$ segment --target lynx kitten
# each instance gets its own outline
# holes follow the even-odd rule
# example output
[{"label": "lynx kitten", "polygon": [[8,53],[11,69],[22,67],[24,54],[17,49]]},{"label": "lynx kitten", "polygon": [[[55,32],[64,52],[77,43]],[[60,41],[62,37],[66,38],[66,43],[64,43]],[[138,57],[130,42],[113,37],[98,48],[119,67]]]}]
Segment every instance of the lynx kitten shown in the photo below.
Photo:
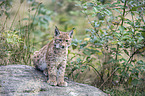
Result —
[{"label": "lynx kitten", "polygon": [[47,82],[51,85],[57,86],[55,85],[62,86],[67,86],[67,82],[64,81],[64,76],[66,65],[67,56],[68,52],[68,46],[70,46],[73,33],[73,31],[74,27],[70,32],[63,32],[59,31],[57,27],[55,29],[55,33],[54,38],[51,42],[46,45],[41,49],[39,50],[41,51],[36,51],[34,52],[34,56],[33,61],[36,68],[37,69],[43,71],[43,72],[46,76],[48,73],[49,80]]}]

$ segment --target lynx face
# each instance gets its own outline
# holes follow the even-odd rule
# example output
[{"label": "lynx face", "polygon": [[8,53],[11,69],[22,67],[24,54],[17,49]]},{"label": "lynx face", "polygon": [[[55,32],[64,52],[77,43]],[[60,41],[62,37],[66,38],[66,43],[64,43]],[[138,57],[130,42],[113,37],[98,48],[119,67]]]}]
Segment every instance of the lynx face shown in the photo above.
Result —
[{"label": "lynx face", "polygon": [[73,29],[72,31],[68,33],[69,32],[63,32],[59,31],[56,27],[55,32],[54,40],[55,38],[54,42],[54,46],[57,48],[62,48],[63,49],[68,47],[69,45],[70,47],[72,35],[73,33]]}]

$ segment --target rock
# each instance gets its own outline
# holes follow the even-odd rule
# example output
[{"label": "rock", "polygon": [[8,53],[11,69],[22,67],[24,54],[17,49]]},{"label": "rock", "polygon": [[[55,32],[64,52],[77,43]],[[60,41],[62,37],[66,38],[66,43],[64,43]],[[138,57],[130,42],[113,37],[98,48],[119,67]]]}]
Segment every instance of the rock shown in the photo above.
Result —
[{"label": "rock", "polygon": [[67,79],[68,85],[67,87],[50,86],[46,81],[46,77],[40,72],[34,69],[33,67],[25,65],[8,65],[6,66],[0,66],[0,96],[106,96],[108,95],[102,92],[102,91],[95,87],[84,84],[77,83],[72,81],[68,81]]}]

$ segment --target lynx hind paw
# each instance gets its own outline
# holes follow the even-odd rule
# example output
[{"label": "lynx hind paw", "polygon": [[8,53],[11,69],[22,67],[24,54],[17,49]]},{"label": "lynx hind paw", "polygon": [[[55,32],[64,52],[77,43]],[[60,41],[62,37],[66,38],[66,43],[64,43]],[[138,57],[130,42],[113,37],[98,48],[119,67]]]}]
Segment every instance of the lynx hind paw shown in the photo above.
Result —
[{"label": "lynx hind paw", "polygon": [[60,82],[59,81],[58,86],[63,87],[64,87],[68,86],[67,82],[63,81],[65,82]]},{"label": "lynx hind paw", "polygon": [[57,82],[56,81],[52,81],[48,80],[47,83],[52,86],[56,86],[57,84]]}]

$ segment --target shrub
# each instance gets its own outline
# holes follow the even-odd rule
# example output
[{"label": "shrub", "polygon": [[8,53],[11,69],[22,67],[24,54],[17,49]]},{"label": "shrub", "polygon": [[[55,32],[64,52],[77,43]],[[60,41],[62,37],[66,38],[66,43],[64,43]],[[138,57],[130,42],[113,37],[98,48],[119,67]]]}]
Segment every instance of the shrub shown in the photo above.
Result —
[{"label": "shrub", "polygon": [[145,40],[143,36],[140,28],[143,28],[145,23],[143,17],[144,11],[144,2],[140,0],[141,1],[131,0],[118,0],[116,1],[103,4],[97,0],[93,0],[87,1],[83,0],[81,1],[77,1],[77,6],[80,6],[82,9],[82,11],[86,16],[92,28],[86,29],[87,35],[86,39],[82,41],[74,40],[72,44],[72,48],[75,50],[78,49],[79,51],[78,53],[74,53],[70,52],[72,56],[72,58],[68,61],[73,60],[75,61],[69,62],[68,68],[69,74],[67,75],[76,80],[78,80],[77,79],[80,73],[81,74],[86,70],[91,67],[96,73],[97,75],[97,81],[94,82],[93,85],[102,88],[106,85],[106,88],[109,87],[122,85],[122,83],[125,88],[131,88],[136,91],[136,87],[138,87],[141,82],[139,82],[143,79],[142,76],[144,72],[145,68],[145,64],[143,60],[139,59],[135,59],[134,56],[138,54],[141,56],[145,56],[143,54],[145,47]]}]

